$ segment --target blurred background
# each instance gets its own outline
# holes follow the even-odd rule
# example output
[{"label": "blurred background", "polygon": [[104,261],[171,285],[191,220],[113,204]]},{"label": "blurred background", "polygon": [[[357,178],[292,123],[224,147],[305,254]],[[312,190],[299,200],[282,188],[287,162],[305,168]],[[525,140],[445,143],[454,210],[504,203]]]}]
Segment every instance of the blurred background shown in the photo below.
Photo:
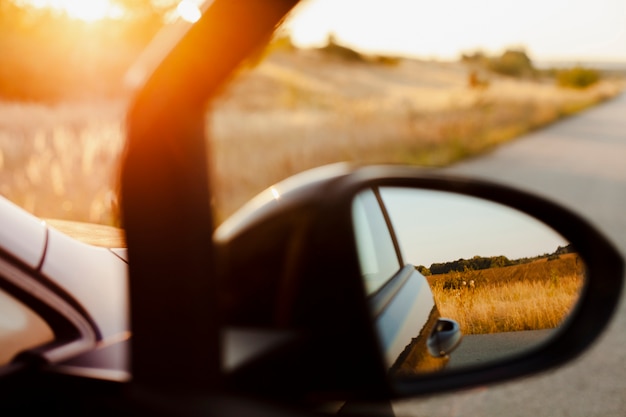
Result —
[{"label": "blurred background", "polygon": [[[220,222],[263,188],[305,169],[333,162],[400,163],[440,168],[487,151],[520,135],[572,115],[615,96],[623,89],[626,70],[626,11],[623,1],[602,0],[591,5],[583,1],[519,2],[445,0],[440,2],[306,0],[295,9],[267,46],[252,57],[207,111],[207,129],[213,140],[211,157],[216,180],[216,214]],[[181,19],[192,20],[200,2],[168,0],[8,0],[0,3],[0,193],[38,216],[120,225],[116,202],[118,161],[124,146],[124,113],[133,92],[125,80],[128,69],[160,29]]]}]

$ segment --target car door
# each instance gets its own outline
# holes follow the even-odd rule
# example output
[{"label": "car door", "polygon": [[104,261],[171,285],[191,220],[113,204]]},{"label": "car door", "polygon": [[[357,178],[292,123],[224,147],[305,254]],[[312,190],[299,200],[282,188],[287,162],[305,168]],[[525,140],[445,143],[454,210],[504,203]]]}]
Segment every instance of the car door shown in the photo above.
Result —
[{"label": "car door", "polygon": [[30,363],[55,363],[88,349],[95,344],[97,337],[96,330],[82,312],[79,304],[53,280],[46,276],[43,272],[49,240],[48,229],[45,223],[3,198],[0,201],[0,213],[2,218],[6,220],[0,234],[0,325],[0,366],[4,366],[4,372],[19,369]]}]

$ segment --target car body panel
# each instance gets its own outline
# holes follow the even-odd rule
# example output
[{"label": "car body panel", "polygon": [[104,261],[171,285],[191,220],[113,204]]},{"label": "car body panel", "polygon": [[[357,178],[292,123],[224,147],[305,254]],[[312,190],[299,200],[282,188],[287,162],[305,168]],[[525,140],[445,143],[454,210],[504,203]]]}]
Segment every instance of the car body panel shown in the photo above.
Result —
[{"label": "car body panel", "polygon": [[49,367],[49,371],[59,373],[76,376],[82,378],[95,379],[118,382],[127,382],[131,379],[130,356],[130,332],[117,338],[111,338],[106,343],[101,342],[93,349]]},{"label": "car body panel", "polygon": [[337,163],[316,168],[297,174],[274,185],[261,192],[224,221],[215,231],[214,238],[217,243],[228,241],[244,231],[262,222],[269,217],[274,216],[277,210],[288,210],[292,204],[306,204],[311,202],[322,193],[326,184],[348,174],[354,168],[348,163]]},{"label": "car body panel", "polygon": [[[383,349],[387,363],[390,368],[396,368],[401,367],[401,356],[419,338],[425,347],[425,341],[432,332],[434,325],[430,317],[435,315],[435,323],[439,315],[432,293],[426,280],[422,275],[418,273],[412,265],[407,265],[381,289],[379,293],[372,297],[372,305],[383,303],[382,309],[375,312],[375,324]],[[445,361],[439,366],[444,367]]]},{"label": "car body panel", "polygon": [[29,267],[33,269],[39,269],[44,255],[47,233],[45,222],[32,215],[0,195],[0,218],[4,219],[0,231],[0,248],[4,250],[24,263]]},{"label": "car body panel", "polygon": [[[109,338],[123,333],[129,330],[128,307],[128,279],[127,264],[120,255],[115,254],[108,249],[83,243],[65,234],[6,199],[0,197],[0,215],[5,220],[0,231],[0,247],[25,265],[33,275],[41,274],[40,281],[52,291],[58,286],[63,292],[58,294],[63,298],[70,298],[87,313],[89,321],[97,328],[93,329],[100,337]],[[85,225],[86,235],[90,225]]]},{"label": "car body panel", "polygon": [[69,293],[85,310],[96,324],[101,337],[105,339],[118,336],[129,330],[128,287],[128,278],[127,263],[107,249],[84,244],[60,232],[53,228],[49,228],[48,242],[45,259],[41,270],[42,274]]},{"label": "car body panel", "polygon": [[[442,369],[448,362],[449,355],[456,346],[451,346],[443,355],[438,352],[433,353],[428,344],[432,337],[438,336],[440,314],[429,284],[425,277],[412,265],[406,263],[403,258],[395,231],[379,189],[375,187],[360,192],[355,196],[352,207],[354,234],[361,272],[379,342],[390,374],[417,375]],[[458,325],[450,320],[456,330],[456,340],[460,341],[461,333]]]}]

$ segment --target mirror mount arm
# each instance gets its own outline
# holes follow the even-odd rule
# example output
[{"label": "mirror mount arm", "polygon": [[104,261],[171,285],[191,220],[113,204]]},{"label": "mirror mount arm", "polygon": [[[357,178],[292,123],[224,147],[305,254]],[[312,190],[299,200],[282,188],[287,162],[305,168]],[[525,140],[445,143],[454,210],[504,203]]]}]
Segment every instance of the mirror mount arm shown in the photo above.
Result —
[{"label": "mirror mount arm", "polygon": [[[228,0],[215,0],[200,19],[162,61],[135,98],[127,117],[127,146],[121,174],[121,203],[123,222],[126,230],[129,258],[131,325],[133,332],[131,348],[133,387],[141,391],[179,392],[189,395],[206,393],[219,387],[221,379],[215,267],[213,259],[213,222],[210,204],[211,194],[205,135],[205,116],[203,103],[215,95],[219,88],[250,53],[268,39],[277,24],[298,1],[292,0],[272,2],[271,7],[263,0],[232,1]],[[248,35],[239,37],[240,27],[245,27]],[[220,60],[207,60],[205,56],[219,56]]]}]

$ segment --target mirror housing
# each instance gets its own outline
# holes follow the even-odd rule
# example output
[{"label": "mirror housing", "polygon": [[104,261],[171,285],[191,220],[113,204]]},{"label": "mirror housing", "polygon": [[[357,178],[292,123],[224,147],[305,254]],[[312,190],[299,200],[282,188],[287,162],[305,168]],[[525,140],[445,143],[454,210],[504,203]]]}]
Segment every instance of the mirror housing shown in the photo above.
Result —
[{"label": "mirror housing", "polygon": [[[277,184],[259,195],[219,227],[215,234],[220,270],[221,307],[227,326],[262,329],[292,334],[289,341],[266,352],[229,373],[227,377],[231,389],[291,402],[337,400],[386,400],[470,387],[519,377],[557,366],[577,356],[595,340],[607,324],[617,304],[623,280],[623,260],[611,243],[586,221],[572,211],[539,197],[494,183],[436,175],[422,169],[397,166],[379,166],[357,167],[339,164],[308,171]],[[514,208],[548,225],[572,244],[587,267],[587,280],[575,309],[556,334],[545,343],[510,359],[461,370],[390,379],[387,365],[374,328],[360,271],[352,224],[352,201],[359,192],[369,188],[388,186],[442,191],[481,198]],[[441,320],[442,333],[433,337],[428,344],[439,354],[448,352],[458,344],[453,324]],[[245,270],[255,264],[255,271]]]}]

